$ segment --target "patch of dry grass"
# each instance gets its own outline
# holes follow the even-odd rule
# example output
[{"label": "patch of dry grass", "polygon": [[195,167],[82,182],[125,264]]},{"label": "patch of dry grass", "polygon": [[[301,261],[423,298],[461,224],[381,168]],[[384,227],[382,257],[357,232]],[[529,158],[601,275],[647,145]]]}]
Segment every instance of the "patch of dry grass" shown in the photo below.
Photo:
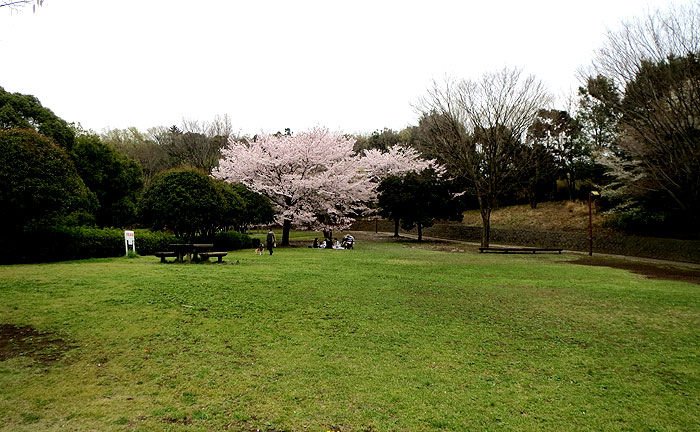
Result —
[{"label": "patch of dry grass", "polygon": [[[512,228],[561,231],[586,232],[588,228],[588,203],[583,201],[574,202],[570,201],[539,203],[536,209],[531,209],[529,205],[520,205],[501,208],[494,211],[491,216],[491,227],[496,228]],[[481,226],[481,217],[478,210],[471,210],[464,213],[464,224],[470,226]],[[602,229],[605,218],[604,214],[598,213],[593,208],[593,225],[598,233]]]}]

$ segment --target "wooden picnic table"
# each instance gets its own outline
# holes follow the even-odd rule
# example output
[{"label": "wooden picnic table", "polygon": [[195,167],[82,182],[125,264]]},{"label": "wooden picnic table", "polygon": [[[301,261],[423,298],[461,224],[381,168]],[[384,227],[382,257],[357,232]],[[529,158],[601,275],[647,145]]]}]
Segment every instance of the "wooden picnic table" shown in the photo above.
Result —
[{"label": "wooden picnic table", "polygon": [[179,243],[177,244],[170,244],[169,246],[173,249],[176,254],[176,260],[182,263],[185,256],[187,261],[190,264],[193,253],[197,257],[197,253],[206,252],[212,249],[214,245],[212,244],[185,244]]},{"label": "wooden picnic table", "polygon": [[479,247],[480,253],[506,253],[504,254],[513,253],[530,253],[534,254],[537,252],[557,252],[561,255],[563,248],[546,248],[524,247]]}]

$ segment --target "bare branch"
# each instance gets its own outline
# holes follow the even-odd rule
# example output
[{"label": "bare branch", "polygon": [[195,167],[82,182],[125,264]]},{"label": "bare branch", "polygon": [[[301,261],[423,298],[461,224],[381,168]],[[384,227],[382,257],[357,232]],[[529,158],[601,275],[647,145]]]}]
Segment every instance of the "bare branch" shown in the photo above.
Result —
[{"label": "bare branch", "polygon": [[27,5],[32,4],[34,13],[36,11],[36,7],[43,5],[44,0],[0,0],[0,8],[6,7],[11,10],[15,11],[20,9]]},{"label": "bare branch", "polygon": [[434,83],[420,103],[424,121],[428,122],[434,154],[438,155],[454,176],[462,177],[479,200],[484,226],[482,245],[488,246],[490,217],[491,210],[497,206],[498,198],[514,187],[526,163],[518,159],[523,156],[522,147],[528,129],[536,117],[538,110],[551,104],[551,99],[543,84],[532,76],[523,77],[519,69],[506,69],[484,75],[479,81],[446,79],[443,84]]},{"label": "bare branch", "polygon": [[687,5],[671,7],[665,11],[657,10],[644,17],[623,22],[620,29],[606,31],[606,43],[595,52],[592,67],[585,75],[602,75],[611,78],[620,91],[624,91],[626,84],[635,78],[644,61],[655,62],[664,61],[670,57],[683,57],[689,54],[700,52],[700,0],[696,0]]}]

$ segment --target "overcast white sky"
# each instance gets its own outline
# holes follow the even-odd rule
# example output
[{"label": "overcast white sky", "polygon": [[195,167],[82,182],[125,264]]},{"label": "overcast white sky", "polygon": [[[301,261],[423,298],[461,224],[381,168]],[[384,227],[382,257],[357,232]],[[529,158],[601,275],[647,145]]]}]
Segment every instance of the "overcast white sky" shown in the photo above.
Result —
[{"label": "overcast white sky", "polygon": [[399,130],[418,121],[413,105],[433,80],[448,76],[477,79],[484,73],[505,67],[518,67],[544,81],[556,96],[577,88],[576,69],[589,63],[594,49],[601,45],[606,27],[615,28],[621,20],[645,14],[647,10],[679,3],[668,0],[569,0],[389,1],[379,0],[329,1],[219,1],[139,0],[102,1],[88,0],[46,0],[34,15],[29,7],[17,14],[0,7],[0,85],[7,91],[33,95],[62,118],[94,130],[135,126],[143,130],[153,126],[180,124],[182,119],[211,120],[217,114],[229,114],[235,128],[243,133],[274,132],[288,127],[297,132],[318,125],[349,133],[368,132],[385,127]]}]

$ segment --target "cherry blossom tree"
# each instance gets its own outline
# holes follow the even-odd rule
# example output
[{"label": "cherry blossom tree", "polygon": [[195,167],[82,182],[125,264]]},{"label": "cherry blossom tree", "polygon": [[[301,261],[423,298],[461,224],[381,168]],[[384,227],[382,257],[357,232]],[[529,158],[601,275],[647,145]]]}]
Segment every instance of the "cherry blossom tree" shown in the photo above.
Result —
[{"label": "cherry blossom tree", "polygon": [[251,141],[230,141],[228,146],[223,149],[219,167],[212,171],[212,176],[230,182],[239,182],[269,197],[277,208],[276,222],[283,226],[282,245],[289,244],[289,233],[291,226],[327,230],[347,228],[355,218],[367,210],[367,204],[376,199],[376,188],[380,179],[388,175],[420,169],[435,165],[430,161],[423,161],[415,150],[393,147],[385,153],[373,149],[359,155],[353,152],[354,139],[322,128],[314,129],[294,135],[259,135]]},{"label": "cherry blossom tree", "polygon": [[395,145],[390,147],[384,152],[378,149],[373,149],[362,151],[362,165],[369,179],[373,182],[377,182],[389,176],[396,175],[400,175],[409,171],[420,171],[426,168],[431,168],[435,169],[437,174],[441,176],[445,172],[444,168],[440,166],[433,160],[423,160],[420,153],[412,148]]}]

